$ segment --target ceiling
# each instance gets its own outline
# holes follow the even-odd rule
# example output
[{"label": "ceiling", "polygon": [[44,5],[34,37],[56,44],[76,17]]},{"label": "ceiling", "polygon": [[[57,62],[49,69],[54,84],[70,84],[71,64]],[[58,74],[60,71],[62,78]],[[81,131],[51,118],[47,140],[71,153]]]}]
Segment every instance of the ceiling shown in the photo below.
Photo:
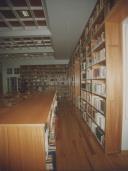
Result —
[{"label": "ceiling", "polygon": [[92,9],[96,1],[97,0],[46,0],[46,2],[43,0],[0,0],[0,56],[3,58],[10,57],[17,57],[21,56],[26,57],[36,57],[40,56],[45,57],[53,56],[57,59],[69,59],[76,44],[80,36]]},{"label": "ceiling", "polygon": [[62,58],[60,59],[70,58],[75,47],[81,35],[87,21],[96,2],[96,0],[46,0],[48,13],[49,20],[50,26],[52,33],[53,42],[55,51],[56,58]]}]

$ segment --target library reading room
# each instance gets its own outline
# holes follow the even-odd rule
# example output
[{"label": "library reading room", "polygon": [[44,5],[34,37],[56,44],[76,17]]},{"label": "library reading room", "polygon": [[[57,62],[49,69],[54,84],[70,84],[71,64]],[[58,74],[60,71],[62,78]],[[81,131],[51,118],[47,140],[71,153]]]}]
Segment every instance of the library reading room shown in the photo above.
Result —
[{"label": "library reading room", "polygon": [[128,81],[127,77],[128,71],[128,0],[0,0],[0,171],[128,171]]}]

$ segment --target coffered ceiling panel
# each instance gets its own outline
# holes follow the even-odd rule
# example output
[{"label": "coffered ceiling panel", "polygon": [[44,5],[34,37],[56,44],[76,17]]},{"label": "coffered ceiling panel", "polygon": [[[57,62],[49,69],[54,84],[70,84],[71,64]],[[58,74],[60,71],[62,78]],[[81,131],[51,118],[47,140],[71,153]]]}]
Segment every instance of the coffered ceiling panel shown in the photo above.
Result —
[{"label": "coffered ceiling panel", "polygon": [[22,55],[23,57],[27,56],[27,57],[32,55],[32,52],[35,57],[40,55],[43,57],[45,53],[45,57],[51,55],[55,56],[55,59],[68,59],[70,58],[84,27],[93,8],[97,0],[0,0],[0,57],[11,57],[15,56],[17,57]]},{"label": "coffered ceiling panel", "polygon": [[[27,47],[28,49],[28,56],[30,53],[30,48],[33,48],[33,53],[35,54],[38,53],[38,52],[35,48],[42,47],[41,51],[39,50],[39,54],[41,52],[42,52],[43,55],[43,48],[45,53],[53,53],[54,56],[54,50],[52,42],[51,33],[51,31],[49,30],[47,14],[47,11],[44,0],[0,0],[0,54],[10,53],[11,52],[20,54],[23,53],[27,54]],[[21,48],[25,48],[25,53],[23,49],[21,51]],[[49,52],[47,52],[48,50],[49,48]],[[47,50],[44,49],[47,48]],[[17,52],[19,51],[20,53]],[[35,53],[34,52],[35,49]]]}]

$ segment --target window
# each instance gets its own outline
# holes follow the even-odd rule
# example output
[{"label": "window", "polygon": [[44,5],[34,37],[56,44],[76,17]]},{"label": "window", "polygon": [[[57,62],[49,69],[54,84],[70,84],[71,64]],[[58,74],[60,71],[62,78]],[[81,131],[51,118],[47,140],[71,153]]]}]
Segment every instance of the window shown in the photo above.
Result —
[{"label": "window", "polygon": [[20,69],[18,68],[14,68],[14,74],[19,74],[20,73]]},{"label": "window", "polygon": [[7,74],[12,74],[12,68],[7,68]]}]

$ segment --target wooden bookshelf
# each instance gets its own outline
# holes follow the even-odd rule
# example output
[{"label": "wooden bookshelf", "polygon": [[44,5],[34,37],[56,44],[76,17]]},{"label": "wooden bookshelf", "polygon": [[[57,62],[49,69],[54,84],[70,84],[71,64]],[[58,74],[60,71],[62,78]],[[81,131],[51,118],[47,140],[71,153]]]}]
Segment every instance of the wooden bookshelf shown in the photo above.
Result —
[{"label": "wooden bookshelf", "polygon": [[21,88],[22,86],[24,90],[24,83],[26,84],[25,86],[28,91],[37,91],[37,90],[41,91],[47,89],[56,89],[58,96],[62,96],[63,97],[68,96],[68,87],[67,89],[68,83],[67,74],[68,66],[66,65],[27,65],[29,66],[25,65],[20,67],[20,74],[21,82],[23,82],[23,87],[21,84]]},{"label": "wooden bookshelf", "polygon": [[[78,48],[80,49],[79,53],[81,70],[80,78],[81,82],[80,86],[81,88],[81,96],[80,103],[81,115],[93,134],[96,138],[97,141],[106,153],[115,153],[121,151],[121,141],[122,119],[122,76],[122,48],[121,41],[122,43],[121,30],[121,23],[128,15],[126,8],[127,4],[128,5],[126,0],[97,0],[96,4],[93,10],[85,27],[78,43],[75,49],[72,59],[74,58]],[[75,72],[72,73],[72,77]]]},{"label": "wooden bookshelf", "polygon": [[23,170],[27,171],[30,170],[32,171],[39,170],[43,171],[46,170],[46,162],[49,151],[50,143],[49,145],[50,139],[50,135],[53,130],[54,132],[54,120],[56,109],[57,103],[57,99],[56,95],[54,91],[46,91],[42,93],[35,93],[27,97],[27,99],[21,101],[10,107],[0,107],[1,114],[0,115],[0,137],[2,141],[0,141],[1,150],[0,151],[0,167],[2,171],[7,170],[19,171]]},{"label": "wooden bookshelf", "polygon": [[70,58],[69,69],[69,91],[70,97],[74,105],[78,108],[80,108],[80,50],[78,47],[73,53],[73,55],[71,59]]}]

